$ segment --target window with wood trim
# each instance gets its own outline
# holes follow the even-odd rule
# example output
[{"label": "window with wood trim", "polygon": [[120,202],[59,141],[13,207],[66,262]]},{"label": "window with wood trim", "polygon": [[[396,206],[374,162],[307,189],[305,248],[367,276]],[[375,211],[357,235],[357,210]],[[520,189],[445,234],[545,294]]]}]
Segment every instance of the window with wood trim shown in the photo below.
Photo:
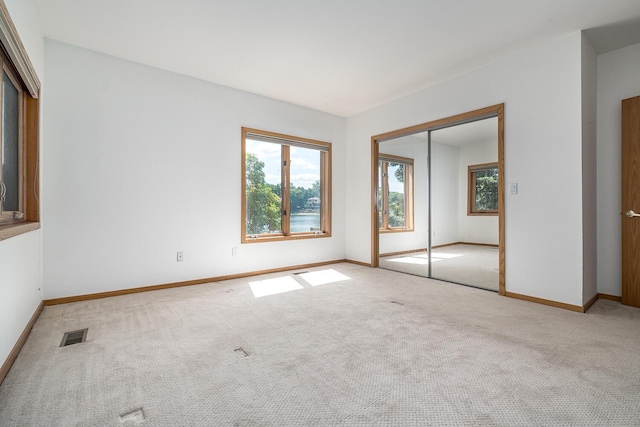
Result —
[{"label": "window with wood trim", "polygon": [[468,215],[498,215],[498,163],[488,163],[468,166]]},{"label": "window with wood trim", "polygon": [[404,157],[379,153],[379,160],[378,207],[380,232],[413,231],[413,159]]},{"label": "window with wood trim", "polygon": [[25,190],[24,173],[25,169],[24,158],[23,127],[24,129],[24,97],[22,88],[11,68],[10,63],[1,54],[2,78],[0,86],[0,160],[0,225],[24,220],[25,216]]},{"label": "window with wood trim", "polygon": [[331,143],[324,142],[242,127],[242,243],[306,238],[327,237],[331,236]]},{"label": "window with wood trim", "polygon": [[39,123],[39,103],[37,98],[39,94],[40,82],[22,44],[4,3],[0,1],[0,66],[2,73],[0,88],[0,240],[12,237],[37,228],[40,220],[38,194],[39,190],[38,165],[39,145],[38,141]]}]

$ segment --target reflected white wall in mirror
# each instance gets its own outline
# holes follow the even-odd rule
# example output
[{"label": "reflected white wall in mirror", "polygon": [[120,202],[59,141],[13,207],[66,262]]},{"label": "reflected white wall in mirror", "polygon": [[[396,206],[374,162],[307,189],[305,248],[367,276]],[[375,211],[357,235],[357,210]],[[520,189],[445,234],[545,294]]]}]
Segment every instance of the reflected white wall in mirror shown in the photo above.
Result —
[{"label": "reflected white wall in mirror", "polygon": [[[498,131],[497,117],[483,120],[434,131],[431,135],[432,147],[432,166],[434,174],[432,178],[434,183],[432,205],[433,222],[432,227],[436,234],[432,241],[433,246],[459,242],[464,242],[499,245],[498,216],[471,216],[467,215],[468,185],[468,165],[474,165],[498,162]],[[456,196],[456,209],[452,209],[454,203],[450,200],[452,194]],[[448,217],[455,213],[457,222]],[[456,171],[456,177],[449,176],[452,171]]]}]

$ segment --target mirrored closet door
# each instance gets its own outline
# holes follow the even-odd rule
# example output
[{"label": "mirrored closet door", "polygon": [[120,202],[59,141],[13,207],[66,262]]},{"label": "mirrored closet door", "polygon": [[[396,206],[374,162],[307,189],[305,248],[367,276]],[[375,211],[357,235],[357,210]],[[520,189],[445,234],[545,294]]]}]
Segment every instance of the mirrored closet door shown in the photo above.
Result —
[{"label": "mirrored closet door", "polygon": [[375,143],[378,168],[376,176],[377,226],[377,264],[381,268],[497,291],[505,279],[500,277],[500,260],[505,258],[500,246],[500,234],[503,226],[501,213],[503,196],[501,173],[501,108],[495,112],[450,123],[429,124],[381,136]]}]

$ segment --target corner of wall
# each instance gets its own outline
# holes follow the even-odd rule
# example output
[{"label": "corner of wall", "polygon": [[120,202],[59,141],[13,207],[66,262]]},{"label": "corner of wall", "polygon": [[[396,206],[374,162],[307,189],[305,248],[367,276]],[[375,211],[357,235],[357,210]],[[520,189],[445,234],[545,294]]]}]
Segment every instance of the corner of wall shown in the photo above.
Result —
[{"label": "corner of wall", "polygon": [[582,207],[583,247],[583,303],[590,302],[597,293],[597,158],[597,56],[589,40],[583,32],[581,42],[581,74],[582,130]]}]

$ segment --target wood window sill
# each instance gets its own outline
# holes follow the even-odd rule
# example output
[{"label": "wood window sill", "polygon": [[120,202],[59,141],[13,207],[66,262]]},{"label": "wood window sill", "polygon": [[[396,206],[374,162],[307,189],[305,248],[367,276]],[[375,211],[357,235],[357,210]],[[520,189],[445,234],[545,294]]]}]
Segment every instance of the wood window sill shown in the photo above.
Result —
[{"label": "wood window sill", "polygon": [[412,232],[415,230],[412,228],[390,228],[386,229],[380,228],[379,231],[382,234],[393,233]]},{"label": "wood window sill", "polygon": [[331,237],[331,233],[322,233],[316,234],[302,233],[284,236],[280,235],[272,236],[264,235],[266,236],[260,236],[256,238],[252,238],[248,236],[245,236],[241,243],[243,244],[248,243],[272,242],[281,241],[299,240],[306,239],[314,239]]},{"label": "wood window sill", "polygon": [[0,226],[0,241],[4,240],[35,230],[40,229],[40,222],[20,222],[22,223],[11,224]]}]

